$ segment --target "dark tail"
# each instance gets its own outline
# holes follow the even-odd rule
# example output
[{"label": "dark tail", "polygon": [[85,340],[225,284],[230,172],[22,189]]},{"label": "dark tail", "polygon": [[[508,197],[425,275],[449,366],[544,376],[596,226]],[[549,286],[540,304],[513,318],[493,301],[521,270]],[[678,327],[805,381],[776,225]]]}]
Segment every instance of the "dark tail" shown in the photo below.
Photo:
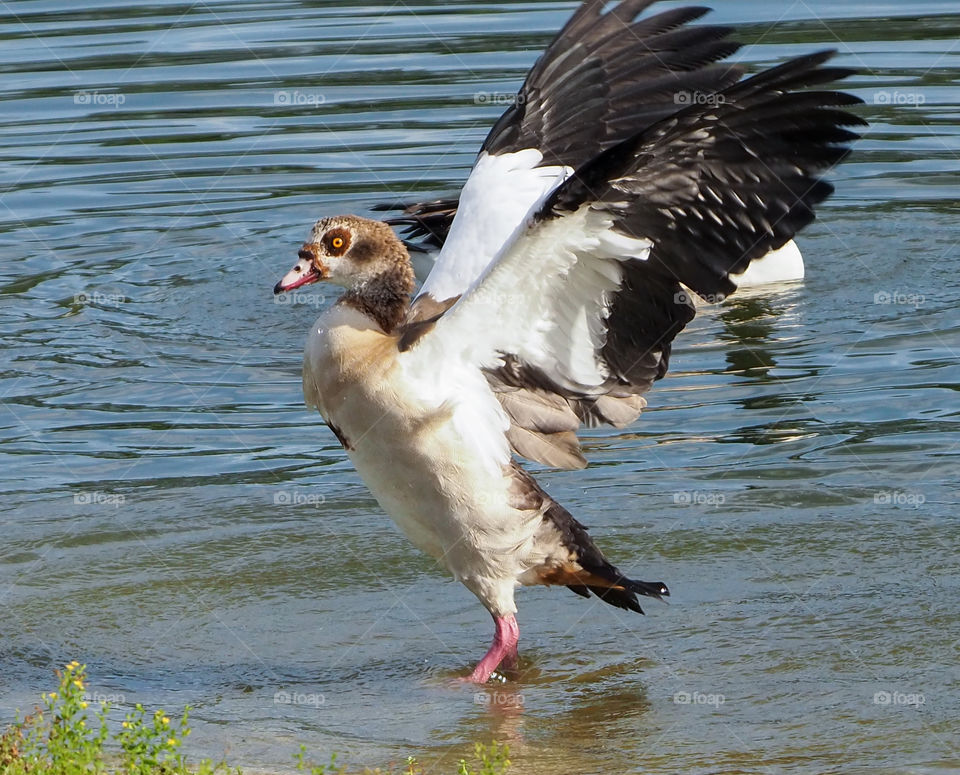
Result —
[{"label": "dark tail", "polygon": [[670,594],[665,583],[639,581],[628,578],[606,559],[590,537],[586,527],[580,523],[564,508],[547,494],[526,471],[514,463],[512,469],[513,482],[511,487],[516,508],[540,510],[543,516],[538,537],[545,546],[551,547],[548,559],[535,570],[539,584],[566,586],[578,595],[589,598],[591,593],[610,605],[643,614],[637,595],[661,599]]},{"label": "dark tail", "polygon": [[[550,523],[560,534],[560,540],[575,558],[578,568],[572,568],[562,582],[578,595],[589,597],[591,593],[610,605],[644,614],[637,597],[641,595],[661,600],[670,594],[666,583],[633,580],[625,576],[605,558],[588,533],[587,528],[580,523],[561,505],[550,499],[550,504],[544,515],[545,522]],[[577,583],[565,583],[569,578]]]},{"label": "dark tail", "polygon": [[[661,600],[670,594],[666,585],[662,582],[648,582],[633,580],[622,576],[615,567],[607,563],[607,567],[611,572],[609,581],[613,586],[587,585],[568,585],[568,588],[580,596],[589,597],[591,593],[610,605],[643,614],[637,595],[643,595]],[[593,575],[599,575],[595,571]]]}]

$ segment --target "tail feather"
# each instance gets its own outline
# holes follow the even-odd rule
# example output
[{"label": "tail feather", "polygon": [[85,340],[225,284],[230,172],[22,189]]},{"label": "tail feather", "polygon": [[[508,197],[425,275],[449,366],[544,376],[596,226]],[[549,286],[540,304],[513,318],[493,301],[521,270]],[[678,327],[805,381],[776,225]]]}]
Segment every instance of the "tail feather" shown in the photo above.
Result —
[{"label": "tail feather", "polygon": [[590,598],[590,588],[586,586],[582,585],[574,584],[568,584],[567,587],[572,591],[579,596],[586,598]]},{"label": "tail feather", "polygon": [[605,602],[616,607],[642,614],[645,614],[639,603],[637,596],[631,591],[614,588],[595,587],[588,587],[592,593]]},{"label": "tail feather", "polygon": [[621,575],[619,571],[613,566],[608,564],[608,570],[613,572],[614,577],[609,580],[617,587],[621,587],[634,593],[662,600],[662,598],[670,595],[669,590],[663,582],[651,582],[639,581],[627,578]]},{"label": "tail feather", "polygon": [[[670,594],[667,586],[662,582],[650,582],[631,579],[625,576],[605,558],[588,533],[586,528],[565,509],[543,493],[550,501],[543,517],[558,531],[564,547],[571,553],[577,567],[564,568],[563,581],[576,581],[567,585],[577,594],[585,596],[590,592],[611,605],[643,614],[636,595],[641,595],[661,600]],[[556,577],[555,571],[545,576],[548,580]]]},{"label": "tail feather", "polygon": [[589,598],[592,594],[612,606],[642,614],[645,614],[639,603],[636,589],[643,588],[639,593],[662,600],[662,596],[668,596],[669,593],[664,585],[645,582],[639,582],[628,579],[622,579],[623,586],[567,585],[570,590],[583,597]]},{"label": "tail feather", "polygon": [[563,585],[579,596],[588,597],[593,594],[608,604],[643,614],[637,596],[641,595],[661,600],[670,594],[664,582],[649,582],[630,579],[606,559],[590,537],[586,528],[543,490],[527,472],[514,463],[512,469],[517,507],[540,509],[543,516],[541,539],[544,543],[555,547],[550,560],[534,570],[536,583],[551,585]]},{"label": "tail feather", "polygon": [[589,585],[588,589],[599,598],[611,605],[644,614],[636,595],[641,595],[661,600],[670,594],[666,585],[662,582],[649,582],[634,580],[623,576],[616,567],[606,562],[604,568],[590,569],[591,575],[603,577],[610,586],[604,585]]}]

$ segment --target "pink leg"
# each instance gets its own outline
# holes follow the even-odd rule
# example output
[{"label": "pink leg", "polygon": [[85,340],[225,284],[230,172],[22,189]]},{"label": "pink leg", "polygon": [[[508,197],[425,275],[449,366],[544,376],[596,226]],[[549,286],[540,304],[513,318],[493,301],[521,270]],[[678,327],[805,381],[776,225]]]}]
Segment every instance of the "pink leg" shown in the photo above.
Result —
[{"label": "pink leg", "polygon": [[500,664],[501,667],[508,670],[514,670],[518,668],[519,662],[519,654],[517,646],[515,644],[512,649],[507,652]]},{"label": "pink leg", "polygon": [[518,654],[519,627],[513,614],[501,617],[494,616],[495,628],[494,640],[489,650],[477,665],[469,679],[473,683],[484,684],[502,662],[508,667],[515,667]]}]

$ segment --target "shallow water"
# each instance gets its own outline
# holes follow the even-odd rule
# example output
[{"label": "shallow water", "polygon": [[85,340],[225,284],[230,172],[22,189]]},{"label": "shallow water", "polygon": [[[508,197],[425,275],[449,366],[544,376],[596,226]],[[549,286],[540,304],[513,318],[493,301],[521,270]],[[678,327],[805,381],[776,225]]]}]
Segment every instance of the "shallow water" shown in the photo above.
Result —
[{"label": "shallow water", "polygon": [[649,604],[644,619],[552,588],[520,591],[523,667],[521,680],[476,690],[451,684],[488,645],[490,620],[474,599],[404,541],[368,494],[334,438],[302,404],[299,373],[304,333],[331,291],[306,289],[295,304],[276,304],[270,291],[316,217],[339,212],[367,213],[374,202],[455,191],[500,107],[486,96],[511,92],[575,4],[551,2],[389,5],[297,3],[20,1],[0,7],[0,263],[2,541],[0,554],[0,721],[51,686],[53,667],[75,658],[88,664],[96,692],[153,707],[195,706],[193,750],[254,768],[284,769],[300,742],[354,765],[385,765],[415,753],[435,772],[451,771],[475,740],[509,742],[518,773],[946,772],[960,770],[957,481],[960,134],[960,15],[954,2],[724,2],[713,18],[742,25],[743,60],[760,66],[820,47],[840,48],[839,62],[863,69],[849,85],[865,99],[872,131],[833,178],[839,190],[801,241],[809,269],[806,282],[729,302],[697,319],[678,341],[670,377],[659,384],[640,423],[625,432],[589,431],[590,469],[541,475],[550,491],[592,529],[603,550],[626,571],[671,585],[670,605]]}]

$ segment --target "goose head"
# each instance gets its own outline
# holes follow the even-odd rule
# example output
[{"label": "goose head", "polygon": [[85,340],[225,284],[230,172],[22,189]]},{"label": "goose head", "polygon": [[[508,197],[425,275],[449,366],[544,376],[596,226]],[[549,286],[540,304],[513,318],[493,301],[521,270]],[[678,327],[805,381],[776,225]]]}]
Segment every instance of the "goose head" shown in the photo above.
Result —
[{"label": "goose head", "polygon": [[354,216],[337,216],[318,220],[314,225],[308,238],[298,252],[298,260],[294,266],[274,287],[274,294],[280,294],[318,281],[327,281],[351,290],[383,274],[396,271],[409,263],[409,257],[404,246],[387,224]]}]

